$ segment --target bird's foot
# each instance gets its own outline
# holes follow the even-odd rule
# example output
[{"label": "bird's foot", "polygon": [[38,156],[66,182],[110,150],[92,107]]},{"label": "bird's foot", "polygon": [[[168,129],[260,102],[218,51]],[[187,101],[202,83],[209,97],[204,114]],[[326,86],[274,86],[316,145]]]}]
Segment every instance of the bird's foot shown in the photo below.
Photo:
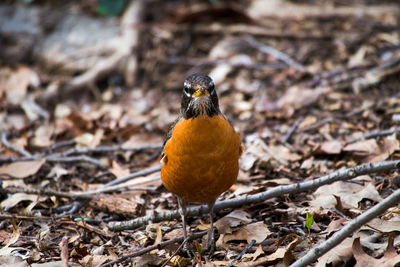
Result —
[{"label": "bird's foot", "polygon": [[190,246],[190,245],[189,241],[186,241],[185,244],[184,244],[182,249],[187,256],[191,259],[195,258],[194,257],[194,254]]},{"label": "bird's foot", "polygon": [[209,234],[207,241],[205,250],[208,252],[209,252],[209,256],[207,257],[211,258],[212,257],[214,253],[216,248],[215,243],[214,234],[212,233],[213,234]]}]

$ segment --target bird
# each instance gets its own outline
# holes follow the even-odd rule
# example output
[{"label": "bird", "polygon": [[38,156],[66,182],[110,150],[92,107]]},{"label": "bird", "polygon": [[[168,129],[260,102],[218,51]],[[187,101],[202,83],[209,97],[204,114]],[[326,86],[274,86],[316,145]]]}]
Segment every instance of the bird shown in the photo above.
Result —
[{"label": "bird", "polygon": [[214,83],[209,76],[201,74],[192,74],[185,79],[182,92],[180,114],[171,126],[164,141],[161,158],[161,180],[166,189],[177,196],[179,210],[182,220],[184,237],[187,241],[187,209],[188,203],[201,204],[207,204],[210,218],[210,226],[206,248],[211,254],[215,251],[214,226],[214,205],[218,197],[235,183],[239,170],[239,158],[243,151],[240,136],[220,110]]}]

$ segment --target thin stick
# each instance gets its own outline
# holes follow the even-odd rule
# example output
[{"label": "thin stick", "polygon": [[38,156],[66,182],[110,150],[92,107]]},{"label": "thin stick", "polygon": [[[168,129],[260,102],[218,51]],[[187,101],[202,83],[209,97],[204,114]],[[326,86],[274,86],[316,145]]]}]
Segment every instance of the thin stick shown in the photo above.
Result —
[{"label": "thin stick", "polygon": [[186,243],[188,242],[189,238],[186,238],[170,257],[169,257],[167,261],[165,261],[163,265],[160,267],[162,267],[166,266],[169,262],[182,248],[185,244]]},{"label": "thin stick", "polygon": [[307,69],[302,65],[296,61],[286,54],[272,47],[260,43],[253,38],[249,37],[245,39],[250,45],[260,51],[260,52],[268,54],[284,62],[288,65],[294,68],[299,71],[303,72],[307,72]]},{"label": "thin stick", "polygon": [[13,187],[7,187],[0,190],[5,193],[11,193],[9,194],[20,193],[33,194],[46,196],[50,196],[63,197],[71,199],[91,199],[95,198],[98,194],[107,192],[111,192],[129,188],[131,190],[154,190],[154,188],[148,187],[141,187],[137,186],[130,188],[132,186],[142,183],[154,181],[161,179],[158,177],[150,177],[143,181],[143,180],[133,183],[125,184],[112,187],[101,188],[96,190],[83,192],[66,192],[58,191],[50,189],[38,188]]},{"label": "thin stick", "polygon": [[29,161],[46,159],[47,162],[59,162],[66,163],[83,162],[92,164],[102,169],[106,169],[106,165],[105,165],[100,161],[91,157],[83,155],[79,156],[60,157],[51,155],[47,155],[49,156],[34,156],[14,157],[10,157],[0,158],[0,164],[3,163],[10,163],[24,161]]},{"label": "thin stick", "polygon": [[140,176],[144,176],[160,171],[162,166],[157,166],[155,167],[154,167],[139,171],[135,172],[123,177],[119,178],[115,180],[111,181],[103,186],[103,187],[107,187],[119,184],[129,180]]},{"label": "thin stick", "polygon": [[293,135],[296,131],[300,123],[303,121],[304,117],[302,115],[301,117],[296,120],[296,121],[290,129],[289,131],[282,141],[285,143],[288,143]]},{"label": "thin stick", "polygon": [[368,133],[360,137],[356,138],[349,139],[346,143],[352,143],[367,139],[386,136],[396,133],[400,132],[400,128],[394,128],[396,129],[391,129],[379,131],[376,131]]},{"label": "thin stick", "polygon": [[388,197],[376,205],[354,219],[340,230],[341,231],[336,232],[333,236],[321,244],[315,247],[311,250],[304,256],[291,265],[289,266],[294,267],[308,266],[331,249],[342,242],[343,240],[369,221],[383,213],[388,209],[396,205],[400,202],[400,189],[398,189]]},{"label": "thin stick", "polygon": [[68,140],[62,141],[60,142],[44,148],[40,149],[34,152],[45,153],[49,151],[53,151],[61,148],[67,146],[72,146],[76,144],[75,140],[74,139]]},{"label": "thin stick", "polygon": [[[400,169],[400,160],[395,161],[385,161],[377,163],[369,163],[351,168],[340,170],[313,180],[295,184],[283,186],[279,186],[265,192],[252,195],[248,195],[233,199],[216,202],[214,209],[215,212],[228,208],[234,208],[255,203],[259,203],[271,198],[284,195],[285,194],[292,194],[315,189],[323,185],[342,180],[349,180],[361,175],[397,169]],[[174,211],[162,212],[159,213],[155,212],[146,216],[128,221],[114,222],[110,222],[108,225],[109,229],[113,231],[121,231],[130,229],[134,229],[140,226],[147,224],[149,221],[156,222],[167,220],[179,219],[181,214],[175,209]],[[208,209],[207,205],[202,205],[188,208],[187,213],[188,216],[200,216],[207,213]]]},{"label": "thin stick", "polygon": [[[114,264],[119,263],[134,257],[140,256],[149,252],[155,249],[160,249],[174,243],[184,242],[184,237],[182,236],[177,238],[169,240],[144,248],[143,249],[127,255],[125,255],[115,260],[99,266],[100,267],[108,267],[113,265]],[[206,234],[207,234],[208,230],[204,231],[190,234],[188,239],[191,240],[199,238]]]},{"label": "thin stick", "polygon": [[57,154],[53,154],[53,155],[62,156],[68,156],[72,154],[78,154],[99,153],[106,153],[118,151],[130,151],[139,152],[145,150],[156,149],[160,149],[162,146],[162,144],[147,144],[149,145],[145,145],[137,147],[117,146],[100,146],[92,148],[88,147],[84,147],[72,148],[63,152]]},{"label": "thin stick", "polygon": [[21,155],[26,157],[30,157],[32,155],[29,152],[24,149],[14,145],[9,142],[7,136],[8,138],[8,134],[6,132],[2,132],[4,133],[1,133],[1,141],[3,144],[5,146],[11,150]]},{"label": "thin stick", "polygon": [[226,267],[230,267],[234,265],[233,264],[237,261],[240,260],[247,251],[249,249],[254,245],[256,241],[253,239],[248,246],[244,248],[244,249],[233,261],[229,263]]}]

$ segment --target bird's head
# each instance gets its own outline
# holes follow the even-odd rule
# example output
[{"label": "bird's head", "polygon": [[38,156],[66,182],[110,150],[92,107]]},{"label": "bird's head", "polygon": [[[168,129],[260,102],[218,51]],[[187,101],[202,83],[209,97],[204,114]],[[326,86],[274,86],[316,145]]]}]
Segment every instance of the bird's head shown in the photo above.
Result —
[{"label": "bird's head", "polygon": [[217,94],[216,93],[212,79],[209,76],[200,74],[194,74],[187,77],[184,82],[183,93],[182,91],[181,111],[182,115],[185,119],[194,118],[201,116],[212,116],[216,115],[220,113]]}]

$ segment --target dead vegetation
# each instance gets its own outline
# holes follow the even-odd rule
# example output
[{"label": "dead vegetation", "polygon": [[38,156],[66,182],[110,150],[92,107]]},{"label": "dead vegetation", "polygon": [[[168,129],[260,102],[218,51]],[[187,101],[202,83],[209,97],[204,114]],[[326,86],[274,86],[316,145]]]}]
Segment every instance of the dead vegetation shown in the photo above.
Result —
[{"label": "dead vegetation", "polygon": [[[79,266],[182,266],[199,263],[203,266],[300,266],[308,265],[393,266],[399,263],[399,196],[400,46],[399,27],[400,7],[397,1],[321,1],[189,1],[126,1],[120,16],[106,17],[98,14],[100,1],[59,3],[37,0],[30,4],[7,1],[0,5],[0,174],[1,180],[0,201],[0,263],[6,266],[18,262],[19,266]],[[208,226],[205,206],[192,206],[189,211],[193,243],[198,256],[190,261],[180,249],[183,237],[175,198],[162,187],[159,175],[160,150],[164,136],[179,111],[181,86],[185,77],[193,72],[207,73],[215,80],[221,107],[241,135],[245,149],[240,163],[241,168],[237,183],[219,199],[215,207],[217,213],[218,249],[209,261],[202,252],[201,242]],[[309,234],[306,225],[307,213],[314,219]],[[337,247],[326,244],[326,240],[337,240]]]}]

